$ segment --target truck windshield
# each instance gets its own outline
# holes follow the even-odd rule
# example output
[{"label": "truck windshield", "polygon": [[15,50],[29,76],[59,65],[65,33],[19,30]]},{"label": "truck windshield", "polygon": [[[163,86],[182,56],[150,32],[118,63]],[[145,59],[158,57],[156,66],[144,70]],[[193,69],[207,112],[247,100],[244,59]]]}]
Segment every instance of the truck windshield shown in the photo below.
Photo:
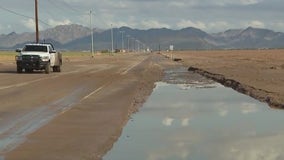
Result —
[{"label": "truck windshield", "polygon": [[47,47],[45,46],[36,46],[28,45],[24,47],[23,51],[28,51],[43,52],[47,52]]}]

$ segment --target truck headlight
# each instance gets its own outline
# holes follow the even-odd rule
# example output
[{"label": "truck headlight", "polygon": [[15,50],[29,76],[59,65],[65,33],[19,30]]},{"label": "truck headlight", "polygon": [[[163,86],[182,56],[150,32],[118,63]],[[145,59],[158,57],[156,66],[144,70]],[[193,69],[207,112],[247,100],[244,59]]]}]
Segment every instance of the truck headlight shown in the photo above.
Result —
[{"label": "truck headlight", "polygon": [[41,60],[44,61],[49,61],[49,56],[45,56],[41,57]]}]

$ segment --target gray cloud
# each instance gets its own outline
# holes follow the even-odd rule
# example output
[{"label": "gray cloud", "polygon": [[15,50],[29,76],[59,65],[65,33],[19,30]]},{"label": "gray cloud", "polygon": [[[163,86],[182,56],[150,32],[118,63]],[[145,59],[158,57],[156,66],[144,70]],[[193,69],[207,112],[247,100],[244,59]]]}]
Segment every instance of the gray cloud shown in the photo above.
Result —
[{"label": "gray cloud", "polygon": [[[45,0],[43,1],[39,0],[40,12],[40,19],[46,23],[53,22],[67,22],[81,24],[88,27],[89,21],[88,14],[89,10],[94,10],[94,25],[98,28],[110,28],[111,23],[115,26],[126,25],[130,27],[140,28],[144,29],[148,28],[167,27],[174,29],[191,26],[200,28],[208,32],[216,32],[223,31],[230,28],[245,28],[251,25],[256,25],[253,27],[262,27],[272,29],[278,31],[284,31],[284,16],[282,13],[284,2],[280,0],[220,0],[216,1],[208,0],[157,0],[109,0],[105,1],[93,0]],[[5,33],[13,31],[19,32],[32,31],[23,24],[25,18],[12,14],[0,9],[0,14],[5,16],[0,16],[1,24],[0,33]],[[30,0],[23,3],[19,0],[5,0],[0,6],[7,8],[25,15],[34,16],[34,1]],[[42,24],[42,29],[51,27],[58,23],[53,23],[48,26]]]}]

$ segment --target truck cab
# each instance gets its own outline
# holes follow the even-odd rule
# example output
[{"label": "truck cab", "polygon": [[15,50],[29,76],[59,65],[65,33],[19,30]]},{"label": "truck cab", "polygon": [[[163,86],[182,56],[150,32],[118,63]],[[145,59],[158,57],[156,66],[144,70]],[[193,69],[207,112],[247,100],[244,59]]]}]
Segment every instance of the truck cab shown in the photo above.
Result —
[{"label": "truck cab", "polygon": [[19,53],[16,57],[17,71],[18,73],[22,73],[23,71],[28,72],[32,72],[35,70],[44,70],[46,74],[50,74],[50,69],[53,68],[53,72],[61,72],[62,58],[62,54],[58,52],[57,53],[52,44],[44,44],[32,43],[30,44],[26,44],[23,49],[18,49],[15,51]]}]

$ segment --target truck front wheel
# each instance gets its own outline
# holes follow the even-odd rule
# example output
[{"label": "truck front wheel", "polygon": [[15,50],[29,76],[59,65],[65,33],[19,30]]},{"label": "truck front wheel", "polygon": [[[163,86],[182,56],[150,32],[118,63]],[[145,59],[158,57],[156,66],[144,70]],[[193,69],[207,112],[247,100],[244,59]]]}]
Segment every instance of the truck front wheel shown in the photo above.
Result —
[{"label": "truck front wheel", "polygon": [[53,68],[53,72],[61,72],[61,66],[54,66]]},{"label": "truck front wheel", "polygon": [[61,66],[57,66],[57,71],[60,72],[61,72]]},{"label": "truck front wheel", "polygon": [[22,67],[18,66],[17,67],[17,73],[22,73],[23,71]]},{"label": "truck front wheel", "polygon": [[48,63],[45,67],[45,73],[48,74],[50,73],[50,63]]}]

